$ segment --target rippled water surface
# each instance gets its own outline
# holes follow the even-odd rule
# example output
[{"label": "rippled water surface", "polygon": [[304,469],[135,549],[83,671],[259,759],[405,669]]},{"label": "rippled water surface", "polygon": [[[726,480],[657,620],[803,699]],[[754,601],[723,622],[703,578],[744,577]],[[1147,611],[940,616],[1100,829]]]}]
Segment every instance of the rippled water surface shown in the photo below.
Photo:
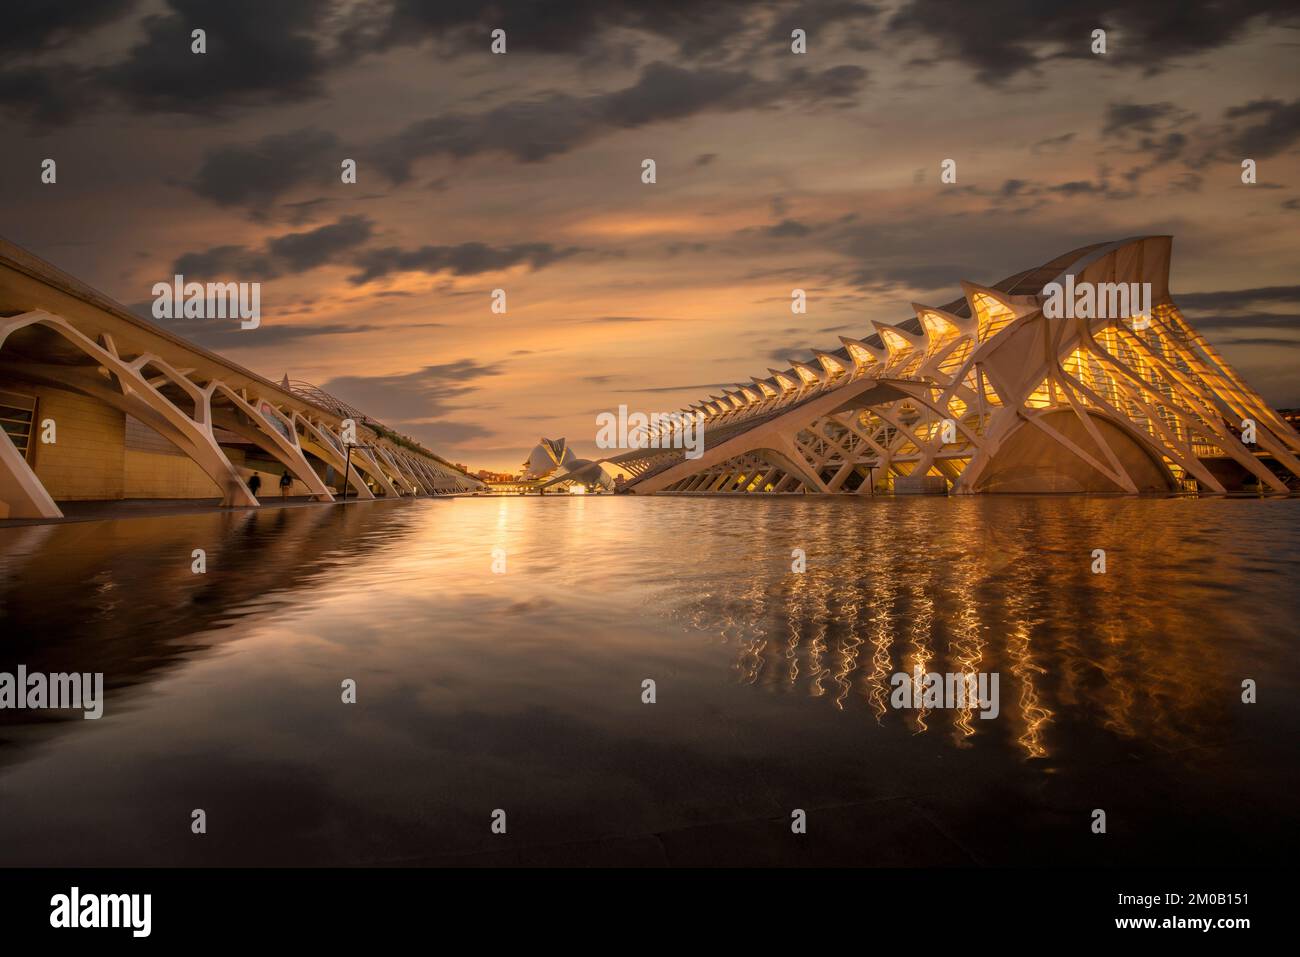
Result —
[{"label": "rippled water surface", "polygon": [[[104,671],[108,688],[104,719],[89,722],[62,712],[0,711],[0,864],[832,863],[873,864],[1253,863],[1290,860],[1296,852],[1299,500],[1056,497],[736,500],[553,497],[375,502],[0,529],[0,671]],[[1000,714],[991,720],[970,709],[899,710],[890,706],[890,675],[920,666],[926,671],[999,673]],[[206,810],[208,834],[190,834],[192,809]],[[791,810],[807,811],[808,834],[791,834]],[[208,573],[191,573],[192,549],[206,549]],[[340,702],[343,679],[356,679],[357,704]],[[1240,702],[1244,679],[1258,683],[1258,704]],[[506,810],[507,834],[490,832],[493,810]],[[1107,811],[1106,835],[1089,830],[1096,808]],[[643,680],[656,682],[656,704],[642,703]],[[1106,573],[1093,574],[1094,549],[1106,550]],[[493,574],[493,549],[505,550],[505,574]],[[806,553],[806,572],[792,573],[795,548]]]}]

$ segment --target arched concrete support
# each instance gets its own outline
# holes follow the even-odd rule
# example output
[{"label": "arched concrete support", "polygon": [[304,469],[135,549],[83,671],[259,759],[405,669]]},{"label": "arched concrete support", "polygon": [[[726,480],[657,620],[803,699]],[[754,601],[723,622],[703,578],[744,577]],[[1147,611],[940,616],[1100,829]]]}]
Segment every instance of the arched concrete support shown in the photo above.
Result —
[{"label": "arched concrete support", "polygon": [[[1300,462],[1288,449],[1285,439],[1290,427],[1251,393],[1241,391],[1235,386],[1212,394],[1221,409],[1229,410],[1243,419],[1250,418],[1257,421],[1257,445],[1270,453],[1285,467],[1296,475],[1300,475]],[[1230,431],[1220,427],[1221,447],[1256,475],[1261,481],[1277,491],[1287,491],[1286,485],[1256,460],[1254,454]],[[1153,364],[1157,365],[1167,377],[1174,380],[1184,389],[1195,392],[1194,386],[1183,372],[1170,364],[1139,337],[1130,332],[1124,337],[1137,345]],[[1277,422],[1276,435],[1270,424]]]},{"label": "arched concrete support", "polygon": [[[323,461],[330,465],[342,476],[346,465],[346,459],[341,438],[323,425],[314,422],[302,415],[295,415],[294,424],[303,426],[304,435],[299,437],[300,444],[305,441],[310,451]],[[357,468],[353,466],[345,480],[357,498],[364,499],[374,499],[374,494],[362,478]]]},{"label": "arched concrete support", "polygon": [[419,465],[426,478],[431,491],[435,492],[440,491],[442,486],[448,478],[444,471],[431,463],[424,461],[420,461]]},{"label": "arched concrete support", "polygon": [[418,480],[424,494],[431,495],[435,494],[437,490],[432,474],[420,457],[413,455],[405,455],[403,461]]},{"label": "arched concrete support", "polygon": [[[215,440],[203,392],[162,359],[147,352],[126,363],[111,349],[97,344],[61,318],[42,309],[0,320],[0,348],[14,331],[31,325],[40,325],[51,329],[107,370],[111,377],[102,389],[89,390],[85,379],[81,379],[77,390],[100,397],[154,428],[186,454],[210,477],[222,494],[222,504],[226,506],[255,506],[259,504]],[[151,365],[195,401],[197,418],[191,417],[160,392],[141,372]],[[68,378],[74,380],[76,367],[68,367]],[[115,388],[107,388],[110,380]]]},{"label": "arched concrete support", "polygon": [[[1193,416],[1185,410],[1175,407],[1174,411],[1177,416],[1193,419],[1210,434],[1214,436],[1220,448],[1244,468],[1253,474],[1262,483],[1279,492],[1289,491],[1286,484],[1259,462],[1251,450],[1245,447],[1238,438],[1225,428],[1222,421],[1202,415]],[[1100,360],[1110,367],[1119,380],[1131,388],[1151,394],[1156,402],[1169,407],[1169,403],[1127,363],[1112,355],[1097,343],[1091,331],[1087,331],[1085,335],[1093,350]],[[1222,411],[1231,414],[1233,408],[1222,396],[1212,394],[1203,398]],[[1179,387],[1188,388],[1188,384],[1177,376],[1171,376]],[[1160,362],[1163,367],[1167,369],[1167,364]]]},{"label": "arched concrete support", "polygon": [[0,501],[5,507],[0,518],[62,518],[63,514],[7,434],[0,428]]},{"label": "arched concrete support", "polygon": [[831,490],[796,444],[792,436],[784,431],[777,431],[770,437],[774,440],[767,448],[759,450],[768,459],[799,479],[809,492],[827,493]]},{"label": "arched concrete support", "polygon": [[419,494],[417,485],[395,459],[394,454],[382,446],[376,445],[373,450],[378,453],[381,463],[387,465],[390,482],[395,480],[406,484],[411,494]]},{"label": "arched concrete support", "polygon": [[986,431],[982,447],[974,454],[959,480],[953,483],[952,493],[959,494],[974,492],[985,468],[1000,449],[1002,442],[1019,423],[1020,419],[1019,410],[1014,407],[1001,407],[990,418],[989,427]]},{"label": "arched concrete support", "polygon": [[[1038,472],[1049,462],[1050,491],[1105,491],[1130,493],[1172,490],[1177,486],[1159,448],[1145,433],[1110,415],[1089,409],[1077,415],[1069,406],[1058,406],[1020,411],[1017,427],[1008,432],[997,453],[967,469],[963,477],[966,491],[1023,491],[1024,482],[1016,476]],[[1080,424],[1081,417],[1092,421]],[[1110,485],[1098,485],[1098,479]]]},{"label": "arched concrete support", "polygon": [[[770,449],[801,462],[802,457],[794,446],[792,437],[808,423],[848,405],[879,389],[882,400],[900,397],[901,393],[886,381],[862,377],[816,397],[749,430],[733,436],[716,445],[709,445],[707,428],[705,432],[705,451],[699,459],[685,459],[668,468],[627,483],[638,494],[652,494],[719,463],[751,451]],[[791,461],[789,470],[800,478],[810,490],[825,491],[825,484],[805,466],[801,468]]]},{"label": "arched concrete support", "polygon": [[414,463],[410,457],[402,453],[395,453],[396,462],[402,470],[407,479],[412,485],[417,495],[426,495],[431,494],[428,480]]},{"label": "arched concrete support", "polygon": [[423,480],[423,484],[430,495],[450,492],[464,492],[483,487],[481,483],[468,479],[463,475],[448,469],[438,463],[413,454],[404,455],[403,461],[410,465]]},{"label": "arched concrete support", "polygon": [[399,493],[393,485],[379,464],[367,450],[357,447],[352,450],[351,460],[362,471],[369,475],[387,497],[400,497]]},{"label": "arched concrete support", "polygon": [[379,469],[385,479],[399,497],[404,494],[404,483],[398,476],[398,472],[387,459],[384,449],[374,444],[369,451],[369,457]]},{"label": "arched concrete support", "polygon": [[281,419],[294,441],[290,441],[269,423],[265,422],[265,414],[233,390],[222,383],[212,381],[204,392],[204,402],[208,417],[214,418],[221,413],[212,409],[211,402],[217,393],[228,399],[243,416],[234,415],[224,416],[223,427],[244,437],[275,458],[297,479],[307,487],[315,501],[333,502],[332,494],[304,456],[292,424]]},{"label": "arched concrete support", "polygon": [[[358,446],[354,446],[350,456],[353,472],[364,473],[372,479],[385,496],[398,497],[398,493],[383,470],[367,450]],[[300,416],[297,421],[301,422],[311,431],[320,436],[320,447],[329,446],[337,457],[336,467],[342,472],[347,453],[336,451],[344,448],[341,436],[324,426]],[[360,497],[375,497],[373,491],[356,476],[350,476],[366,493]],[[326,432],[336,440],[337,446],[325,439]]]}]

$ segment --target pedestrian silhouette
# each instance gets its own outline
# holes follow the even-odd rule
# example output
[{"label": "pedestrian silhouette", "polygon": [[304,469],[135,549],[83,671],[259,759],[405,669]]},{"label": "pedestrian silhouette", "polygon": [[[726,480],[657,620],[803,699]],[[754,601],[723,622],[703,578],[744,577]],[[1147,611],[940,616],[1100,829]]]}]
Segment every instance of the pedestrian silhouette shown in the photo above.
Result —
[{"label": "pedestrian silhouette", "polygon": [[248,487],[253,496],[256,497],[261,485],[260,475],[258,473],[254,472],[248,482]]},{"label": "pedestrian silhouette", "polygon": [[286,496],[288,490],[292,482],[292,479],[286,469],[280,479],[279,483],[282,499]]}]

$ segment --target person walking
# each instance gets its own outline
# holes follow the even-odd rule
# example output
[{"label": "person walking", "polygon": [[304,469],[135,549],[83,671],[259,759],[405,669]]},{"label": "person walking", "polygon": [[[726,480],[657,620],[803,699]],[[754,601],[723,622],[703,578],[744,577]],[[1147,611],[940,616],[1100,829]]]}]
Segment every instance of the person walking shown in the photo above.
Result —
[{"label": "person walking", "polygon": [[286,469],[280,479],[279,484],[282,500],[286,497],[289,488],[292,482],[292,479]]},{"label": "person walking", "polygon": [[257,472],[253,472],[248,482],[248,489],[255,498],[260,490],[261,480],[260,476]]}]

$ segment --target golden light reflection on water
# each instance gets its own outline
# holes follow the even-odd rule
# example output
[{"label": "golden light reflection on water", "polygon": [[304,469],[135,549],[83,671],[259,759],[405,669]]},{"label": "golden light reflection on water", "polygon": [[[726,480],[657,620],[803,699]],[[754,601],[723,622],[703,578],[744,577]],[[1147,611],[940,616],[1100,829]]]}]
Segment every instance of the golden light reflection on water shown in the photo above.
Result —
[{"label": "golden light reflection on water", "polygon": [[[1002,554],[1010,559],[1010,563],[998,569],[1006,577],[1003,586],[1005,590],[1004,612],[1006,657],[1016,693],[1017,710],[1008,709],[1008,719],[1017,722],[1018,729],[1017,743],[1026,757],[1039,758],[1048,756],[1044,741],[1045,728],[1053,713],[1041,705],[1036,682],[1048,672],[1039,665],[1035,656],[1036,644],[1046,639],[1041,629],[1044,621],[1039,612],[1044,596],[1036,576],[1018,577],[1017,570],[1033,564],[1033,553],[1025,537],[1018,536],[1002,542]],[[1069,618],[1077,624],[1080,612],[1074,610]]]},{"label": "golden light reflection on water", "polygon": [[[3,530],[0,546],[0,622],[10,634],[7,661],[61,666],[69,660],[114,676],[114,687],[148,682],[202,648],[239,639],[249,625],[282,612],[290,620],[320,605],[357,618],[346,639],[374,643],[373,658],[400,673],[420,673],[405,657],[404,628],[425,629],[435,642],[452,633],[493,636],[499,680],[512,680],[545,705],[554,685],[537,682],[538,668],[575,667],[615,641],[629,657],[679,640],[664,618],[687,625],[690,637],[671,651],[691,658],[697,698],[708,698],[718,644],[737,681],[757,695],[804,696],[852,721],[934,737],[962,750],[992,745],[1024,759],[1058,759],[1104,735],[1173,751],[1204,743],[1229,724],[1247,662],[1292,660],[1296,615],[1288,571],[1297,566],[1297,546],[1287,521],[1295,502],[1043,498],[723,502],[685,499],[469,500],[390,507],[242,512]],[[998,673],[1000,715],[985,721],[977,707],[896,710],[891,677],[917,669],[942,673]],[[209,575],[191,574],[188,556],[196,545],[208,549]],[[507,575],[489,572],[496,547],[509,554]],[[1107,573],[1091,573],[1095,548],[1107,550]],[[396,623],[391,611],[408,603],[414,626]],[[791,570],[796,547],[808,556],[805,572]],[[284,641],[308,641],[286,626]],[[605,675],[586,678],[604,692]]]},{"label": "golden light reflection on water", "polygon": [[[1293,776],[1283,753],[1300,725],[1296,658],[1300,501],[1043,498],[736,501],[549,496],[272,509],[0,529],[0,670],[105,672],[106,720],[0,711],[0,859],[47,862],[52,842],[65,841],[62,860],[108,863],[185,864],[214,846],[160,839],[157,825],[192,795],[219,786],[236,820],[269,822],[221,845],[232,863],[388,860],[387,854],[478,853],[481,812],[511,794],[536,820],[565,821],[573,845],[611,834],[684,833],[702,818],[760,820],[775,804],[832,808],[901,795],[950,806],[951,834],[975,817],[1051,862],[1069,846],[1035,841],[1063,801],[1092,808],[1102,779],[1154,821],[1205,782],[1190,816],[1235,822],[1220,835],[1217,860],[1236,860],[1261,808],[1282,808]],[[998,672],[1000,715],[987,721],[971,706],[903,712],[892,707],[890,678],[919,664],[939,673]],[[340,707],[340,676],[358,678],[362,710]],[[1242,705],[1240,683],[1259,680],[1260,705]],[[208,573],[191,573],[192,548],[207,549]],[[656,679],[659,701],[650,709],[641,697],[645,678]],[[1092,574],[1093,549],[1107,550],[1107,574]],[[344,837],[315,858],[323,829]],[[507,573],[493,573],[493,549],[505,550]],[[794,548],[808,555],[802,575],[790,569]],[[62,821],[108,822],[111,826],[68,828]],[[1272,833],[1257,840],[1283,857]]]},{"label": "golden light reflection on water", "polygon": [[[889,576],[871,576],[868,585],[870,596],[870,622],[872,651],[870,672],[867,677],[868,697],[877,722],[881,721],[888,710],[889,678],[893,669],[891,647],[894,619],[895,585]],[[878,546],[872,550],[873,568],[879,560],[880,551]]]},{"label": "golden light reflection on water", "polygon": [[[914,578],[908,582],[910,609],[908,616],[907,641],[912,653],[904,657],[904,671],[911,675],[913,701],[924,701],[921,676],[929,672],[934,653],[929,646],[930,635],[934,620],[934,601],[929,588],[931,576],[927,575],[920,579]],[[920,733],[929,729],[926,719],[929,710],[923,705],[913,713],[912,722],[916,731]]]},{"label": "golden light reflection on water", "polygon": [[[981,634],[983,628],[974,594],[974,589],[978,580],[970,565],[959,562],[950,575],[956,609],[952,625],[953,637],[951,648],[957,671],[963,674],[977,674],[981,671],[985,644]],[[962,746],[967,744],[966,739],[977,733],[971,719],[975,712],[968,700],[958,711],[954,722],[955,726],[954,742]]]},{"label": "golden light reflection on water", "polygon": [[[1223,667],[1232,634],[1240,632],[1246,607],[1232,599],[1235,572],[1221,567],[1212,537],[1199,536],[1177,522],[1148,520],[1151,503],[1097,499],[1020,499],[891,504],[888,525],[812,524],[807,533],[808,567],[801,575],[777,559],[733,564],[695,595],[678,592],[674,612],[698,629],[736,637],[738,679],[769,691],[830,698],[836,709],[906,726],[915,734],[944,733],[954,746],[965,748],[984,738],[999,739],[1026,759],[1051,758],[1057,745],[1053,727],[1065,719],[1071,737],[1088,728],[1170,749],[1187,748],[1232,702],[1232,671]],[[917,667],[923,673],[1000,674],[1000,716],[994,720],[981,719],[978,703],[948,708],[893,708],[890,677],[903,671],[920,703]],[[1092,572],[1093,548],[1105,546],[1109,555],[1106,574]],[[800,514],[817,516],[820,506],[811,502]]]},{"label": "golden light reflection on water", "polygon": [[859,608],[860,597],[855,583],[842,603],[842,615],[847,627],[847,632],[838,649],[834,678],[837,688],[835,699],[836,707],[843,711],[845,701],[852,688],[851,678],[857,670],[859,653],[863,642],[860,635]]}]

